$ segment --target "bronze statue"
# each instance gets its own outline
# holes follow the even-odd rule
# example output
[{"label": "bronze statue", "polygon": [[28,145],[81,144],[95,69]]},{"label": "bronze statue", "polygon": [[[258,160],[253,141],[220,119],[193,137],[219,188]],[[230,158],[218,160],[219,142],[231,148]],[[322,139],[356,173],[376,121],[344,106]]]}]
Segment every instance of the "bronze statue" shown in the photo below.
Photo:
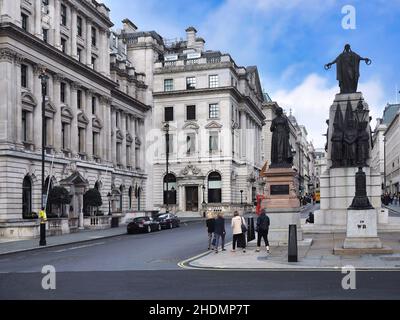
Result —
[{"label": "bronze statue", "polygon": [[357,153],[357,165],[361,167],[363,167],[367,166],[367,159],[369,159],[370,143],[370,137],[369,132],[365,129],[367,129],[367,122],[361,122],[358,126],[358,130]]},{"label": "bronze statue", "polygon": [[356,125],[356,121],[354,118],[352,109],[350,101],[348,101],[345,118],[344,138],[343,139],[344,142],[343,147],[343,157],[344,161],[343,165],[346,167],[352,167],[356,165],[357,157],[357,145],[358,131]]},{"label": "bronze statue", "polygon": [[362,58],[356,53],[351,50],[351,46],[348,44],[346,44],[343,52],[332,62],[325,65],[325,69],[329,70],[333,64],[337,64],[337,80],[339,81],[340,91],[341,94],[356,93],[357,91],[358,84],[360,73],[359,69],[360,61],[365,61],[368,66],[373,62],[368,58]]},{"label": "bronze statue", "polygon": [[283,114],[283,108],[278,107],[276,111],[277,116],[272,122],[270,130],[274,133],[272,135],[271,158],[271,163],[270,167],[287,167],[291,167],[293,163],[293,157],[289,140],[290,131],[288,118]]},{"label": "bronze statue", "polygon": [[332,167],[341,167],[343,163],[343,117],[340,105],[338,104],[335,115],[335,117],[333,125],[334,128],[331,139],[332,144],[331,145],[331,153]]}]

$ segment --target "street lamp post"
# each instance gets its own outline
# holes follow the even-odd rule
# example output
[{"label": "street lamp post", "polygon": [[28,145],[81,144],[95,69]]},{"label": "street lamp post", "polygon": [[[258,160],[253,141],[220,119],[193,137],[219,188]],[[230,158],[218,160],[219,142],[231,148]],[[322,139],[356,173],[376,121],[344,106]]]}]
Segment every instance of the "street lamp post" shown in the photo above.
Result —
[{"label": "street lamp post", "polygon": [[206,215],[205,209],[206,209],[205,194],[205,186],[204,184],[202,185],[203,197],[202,205],[203,211],[203,217],[207,216]]},{"label": "street lamp post", "polygon": [[112,215],[111,212],[111,200],[112,196],[110,192],[107,194],[107,195],[109,206],[109,213],[107,214]]},{"label": "street lamp post", "polygon": [[169,178],[168,174],[169,166],[169,125],[167,122],[164,127],[165,131],[166,131],[165,135],[166,141],[166,212],[168,215],[169,211],[169,192],[168,188]]},{"label": "street lamp post", "polygon": [[[46,133],[44,129],[45,127],[45,112],[46,92],[48,76],[47,77],[45,68],[43,68],[41,73],[39,77],[41,81],[42,91],[42,152],[41,159],[42,163],[41,174],[41,210],[45,210],[47,199],[45,200],[46,191],[45,190],[45,181],[44,177],[45,173],[45,135]],[[39,246],[46,246],[46,226],[45,222],[41,221],[40,228],[40,241]]]},{"label": "street lamp post", "polygon": [[241,205],[243,205],[243,190],[240,190],[241,196]]}]

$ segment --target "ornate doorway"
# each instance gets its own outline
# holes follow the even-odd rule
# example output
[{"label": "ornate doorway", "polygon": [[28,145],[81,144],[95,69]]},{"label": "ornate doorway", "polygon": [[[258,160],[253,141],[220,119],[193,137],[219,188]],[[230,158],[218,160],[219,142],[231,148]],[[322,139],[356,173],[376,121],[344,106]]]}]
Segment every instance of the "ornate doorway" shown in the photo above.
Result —
[{"label": "ornate doorway", "polygon": [[186,195],[186,211],[189,211],[196,212],[199,210],[198,205],[198,186],[187,186],[185,187]]}]

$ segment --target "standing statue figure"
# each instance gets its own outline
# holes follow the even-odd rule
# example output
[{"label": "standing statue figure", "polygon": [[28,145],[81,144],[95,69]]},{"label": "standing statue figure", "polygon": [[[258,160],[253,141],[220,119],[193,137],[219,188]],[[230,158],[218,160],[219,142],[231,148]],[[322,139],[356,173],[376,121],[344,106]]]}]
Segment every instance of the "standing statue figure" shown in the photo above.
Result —
[{"label": "standing statue figure", "polygon": [[270,129],[272,133],[271,163],[270,167],[291,167],[293,163],[293,157],[289,140],[290,130],[289,125],[289,121],[285,115],[283,115],[283,108],[278,107],[276,111],[277,116],[272,122]]},{"label": "standing statue figure", "polygon": [[372,61],[368,58],[362,58],[356,53],[351,50],[351,46],[348,44],[346,44],[343,52],[332,62],[325,65],[325,69],[329,70],[333,64],[337,64],[337,79],[339,82],[340,89],[340,93],[343,94],[356,93],[357,91],[358,83],[360,75],[360,61],[365,61],[367,65],[370,65]]},{"label": "standing statue figure", "polygon": [[341,167],[343,163],[343,117],[340,105],[338,104],[335,115],[335,117],[333,125],[334,128],[331,139],[332,144],[331,145],[331,155],[332,167]]},{"label": "standing statue figure", "polygon": [[345,118],[344,141],[343,145],[344,151],[343,153],[344,163],[343,163],[345,167],[352,167],[356,165],[357,157],[357,144],[358,132],[356,122],[354,118],[352,109],[350,101],[348,101]]}]

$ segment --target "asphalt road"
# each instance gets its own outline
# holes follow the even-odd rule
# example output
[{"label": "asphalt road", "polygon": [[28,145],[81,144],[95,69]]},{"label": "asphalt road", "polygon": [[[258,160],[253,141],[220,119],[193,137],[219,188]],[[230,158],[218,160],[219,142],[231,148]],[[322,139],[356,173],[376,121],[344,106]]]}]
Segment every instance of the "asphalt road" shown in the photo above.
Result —
[{"label": "asphalt road", "polygon": [[[398,299],[400,295],[400,272],[356,272],[356,290],[343,290],[341,284],[344,275],[340,272],[314,271],[303,272],[289,271],[228,271],[184,270],[177,266],[178,262],[203,252],[207,246],[207,235],[203,223],[194,223],[175,229],[149,234],[120,236],[115,238],[99,240],[77,245],[72,245],[4,256],[0,258],[0,300],[17,299],[113,299],[180,300],[217,300],[233,299],[237,300],[292,299]],[[56,271],[56,290],[43,290],[41,284],[44,276],[41,272],[43,265],[53,265]],[[229,231],[226,239],[232,238]]]}]

